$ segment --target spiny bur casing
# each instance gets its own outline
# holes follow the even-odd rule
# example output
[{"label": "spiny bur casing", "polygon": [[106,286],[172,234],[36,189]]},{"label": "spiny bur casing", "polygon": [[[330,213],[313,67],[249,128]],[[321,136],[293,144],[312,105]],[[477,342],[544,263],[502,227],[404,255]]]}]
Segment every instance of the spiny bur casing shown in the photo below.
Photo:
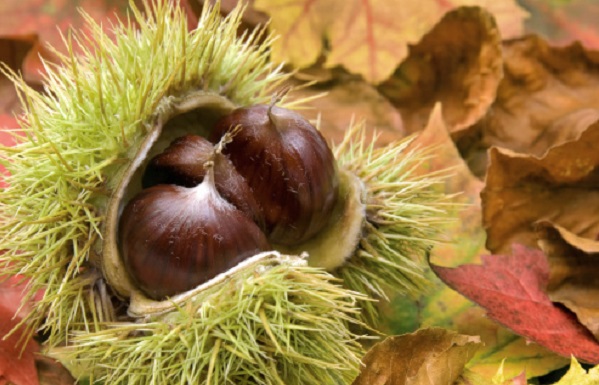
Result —
[{"label": "spiny bur casing", "polygon": [[[379,300],[388,300],[388,295],[406,295],[415,299],[431,286],[425,272],[428,267],[427,256],[435,245],[445,241],[440,233],[454,220],[449,214],[455,205],[445,193],[445,182],[452,172],[449,168],[431,172],[426,165],[436,149],[414,146],[415,137],[408,137],[379,148],[375,147],[376,135],[367,140],[365,126],[361,124],[349,128],[345,139],[334,151],[339,164],[362,182],[362,200],[364,204],[365,218],[357,246],[344,264],[333,270],[333,274],[343,279],[344,286]],[[361,302],[363,320],[373,327],[377,327],[380,316],[379,309],[373,301]]]},{"label": "spiny bur casing", "polygon": [[[14,80],[24,104],[24,113],[20,119],[22,135],[14,147],[2,147],[2,163],[11,174],[6,179],[8,187],[0,192],[2,220],[0,247],[3,272],[29,277],[28,300],[42,289],[44,295],[24,321],[32,331],[42,330],[47,337],[46,352],[60,358],[79,375],[103,379],[106,383],[143,384],[205,383],[210,384],[348,384],[357,373],[361,348],[347,324],[356,323],[357,303],[367,297],[342,287],[341,282],[322,269],[307,266],[305,258],[274,253],[259,255],[204,288],[159,303],[140,298],[114,258],[109,244],[115,237],[114,219],[129,193],[123,182],[136,183],[137,172],[156,146],[191,127],[202,135],[215,120],[236,107],[268,102],[272,91],[287,77],[267,61],[271,39],[258,32],[240,38],[236,36],[241,16],[240,7],[223,19],[217,7],[205,7],[197,27],[190,31],[183,11],[168,0],[155,0],[142,11],[133,7],[134,23],[122,22],[114,26],[115,41],[110,40],[99,25],[87,17],[91,37],[75,33],[66,40],[70,54],[60,55],[63,66],[46,64],[45,93],[38,93],[5,67],[3,71]],[[76,56],[73,52],[73,44],[81,45],[84,54]]]},{"label": "spiny bur casing", "polygon": [[[222,19],[218,6],[205,8],[196,29],[189,29],[183,11],[168,0],[156,0],[142,11],[132,7],[134,22],[114,25],[115,41],[109,39],[100,26],[87,16],[90,38],[75,33],[66,40],[70,55],[59,55],[64,65],[46,64],[45,93],[35,92],[18,76],[4,69],[17,85],[25,110],[20,122],[24,136],[16,136],[18,145],[2,148],[2,163],[11,174],[6,179],[8,187],[0,192],[2,268],[8,273],[29,277],[28,300],[42,289],[44,294],[25,321],[32,332],[42,330],[47,337],[46,352],[60,358],[78,374],[116,384],[181,383],[224,384],[349,384],[357,373],[362,348],[348,326],[366,321],[375,326],[380,314],[370,298],[387,299],[387,293],[418,294],[425,286],[425,255],[437,241],[441,226],[446,220],[443,207],[447,202],[438,188],[448,173],[417,173],[431,151],[410,148],[410,138],[378,149],[373,138],[368,145],[364,126],[349,127],[346,138],[335,151],[339,180],[339,199],[325,229],[303,244],[259,254],[196,288],[163,301],[151,301],[140,292],[124,269],[117,245],[117,227],[124,204],[140,188],[143,167],[173,139],[189,133],[208,137],[212,124],[236,108],[269,102],[272,94],[288,76],[267,60],[271,38],[262,36],[262,29],[238,39],[241,7]],[[82,46],[83,54],[77,57],[73,52],[73,43]]]}]

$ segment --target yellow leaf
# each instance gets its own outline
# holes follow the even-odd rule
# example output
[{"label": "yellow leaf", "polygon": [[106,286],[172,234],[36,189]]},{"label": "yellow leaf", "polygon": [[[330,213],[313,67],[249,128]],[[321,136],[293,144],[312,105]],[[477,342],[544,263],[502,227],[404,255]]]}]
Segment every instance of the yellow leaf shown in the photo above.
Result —
[{"label": "yellow leaf", "polygon": [[595,385],[599,384],[599,366],[592,368],[587,372],[585,371],[574,357],[572,357],[571,364],[570,368],[566,374],[556,383],[553,385]]},{"label": "yellow leaf", "polygon": [[337,16],[329,34],[331,50],[326,61],[326,66],[342,65],[352,72],[362,74],[368,82],[377,83],[387,79],[396,67],[408,55],[407,44],[418,42],[427,30],[439,20],[443,13],[441,7],[435,2],[431,2],[425,6],[419,1],[391,0],[372,0],[366,1],[352,0],[346,2],[342,13]]},{"label": "yellow leaf", "polygon": [[339,12],[339,8],[343,8],[344,0],[255,0],[254,8],[268,13],[271,17],[270,28],[280,35],[272,48],[272,57],[275,62],[287,62],[299,68],[310,66],[318,59],[324,47],[323,42],[330,26]]}]

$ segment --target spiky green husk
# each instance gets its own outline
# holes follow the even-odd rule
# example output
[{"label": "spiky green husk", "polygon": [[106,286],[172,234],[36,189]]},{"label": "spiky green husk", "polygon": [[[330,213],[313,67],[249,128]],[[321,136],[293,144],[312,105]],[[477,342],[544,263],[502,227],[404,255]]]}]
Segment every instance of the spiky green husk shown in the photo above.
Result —
[{"label": "spiky green husk", "polygon": [[[336,157],[341,165],[359,177],[363,184],[366,214],[361,237],[356,251],[334,274],[342,278],[345,286],[352,290],[367,294],[371,298],[388,300],[387,293],[412,296],[420,295],[429,283],[425,276],[426,256],[433,246],[442,240],[441,231],[452,220],[446,212],[450,202],[444,192],[444,183],[452,170],[427,171],[426,162],[433,154],[433,148],[420,148],[412,146],[413,137],[398,141],[381,148],[376,148],[376,134],[368,141],[364,125],[360,124],[349,128],[344,140],[335,150]],[[364,321],[375,327],[381,317],[376,303],[369,301],[362,303]]]},{"label": "spiky green husk", "polygon": [[[166,0],[156,0],[142,12],[133,8],[136,25],[122,22],[113,26],[116,41],[111,41],[98,25],[87,16],[91,37],[75,34],[66,39],[71,55],[59,55],[65,66],[46,65],[45,94],[37,93],[15,74],[8,73],[18,86],[26,110],[20,121],[24,135],[16,146],[1,148],[3,164],[11,174],[6,180],[8,187],[0,191],[1,223],[0,231],[1,267],[8,274],[21,274],[30,278],[29,297],[44,289],[44,295],[26,321],[31,330],[46,329],[51,346],[65,342],[67,330],[98,331],[104,321],[115,321],[109,291],[93,263],[101,237],[105,206],[122,170],[126,167],[155,116],[172,101],[196,90],[218,93],[239,106],[268,101],[270,92],[286,77],[268,63],[269,39],[258,45],[259,33],[240,40],[235,36],[242,16],[239,8],[223,20],[217,8],[204,10],[198,28],[190,32],[182,10]],[[84,53],[76,58],[71,47],[81,40]]]},{"label": "spiky green husk", "polygon": [[134,323],[115,323],[98,332],[80,333],[71,340],[72,345],[58,355],[63,359],[74,358],[104,383],[137,385],[156,384],[284,384],[288,385],[319,384],[349,384],[356,376],[362,351],[356,337],[348,331],[348,324],[354,322],[358,302],[367,299],[363,295],[343,289],[338,280],[321,269],[310,267],[298,257],[277,258],[278,254],[274,252],[271,260],[255,268],[247,268],[235,274],[234,278],[202,292],[173,312],[161,317]]}]

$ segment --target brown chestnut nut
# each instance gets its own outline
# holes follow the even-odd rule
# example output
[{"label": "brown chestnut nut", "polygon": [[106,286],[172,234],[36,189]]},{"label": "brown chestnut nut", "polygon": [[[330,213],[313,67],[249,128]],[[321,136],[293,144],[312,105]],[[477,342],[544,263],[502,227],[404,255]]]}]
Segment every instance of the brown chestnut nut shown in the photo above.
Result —
[{"label": "brown chestnut nut", "polygon": [[119,242],[125,266],[140,289],[151,298],[159,300],[189,290],[226,271],[245,259],[263,251],[271,249],[266,237],[253,221],[220,196],[215,186],[213,167],[209,164],[207,173],[202,183],[195,187],[190,188],[172,185],[159,185],[143,190],[127,204],[120,219],[119,228]]},{"label": "brown chestnut nut", "polygon": [[161,153],[151,159],[142,177],[142,187],[146,188],[160,184],[173,184],[192,188],[202,182],[206,174],[204,163],[211,159],[214,164],[215,183],[218,191],[224,199],[231,203],[253,220],[262,228],[264,227],[264,220],[262,212],[252,193],[251,189],[243,177],[238,173],[230,160],[216,149],[212,143],[203,137],[189,134],[176,139]]},{"label": "brown chestnut nut", "polygon": [[249,184],[259,205],[263,210],[268,238],[273,243],[284,245],[296,245],[309,239],[325,227],[335,205],[338,193],[338,179],[334,156],[320,132],[298,113],[276,106],[257,105],[249,107],[237,109],[217,122],[210,137],[211,141],[216,142],[233,127],[242,127],[224,150],[240,173]]}]

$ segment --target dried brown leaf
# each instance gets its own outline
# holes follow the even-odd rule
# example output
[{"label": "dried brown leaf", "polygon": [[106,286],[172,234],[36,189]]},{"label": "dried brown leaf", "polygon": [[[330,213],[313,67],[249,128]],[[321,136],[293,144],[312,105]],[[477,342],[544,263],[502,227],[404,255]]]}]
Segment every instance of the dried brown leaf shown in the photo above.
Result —
[{"label": "dried brown leaf", "polygon": [[497,97],[485,117],[470,129],[467,136],[460,138],[458,145],[479,177],[485,173],[486,156],[485,152],[492,145],[527,154],[542,156],[548,149],[574,139],[591,123],[597,120],[599,105],[599,52],[587,51],[579,43],[564,47],[552,47],[538,36],[528,36],[518,39],[505,42],[503,46],[504,58],[504,76],[497,91]]},{"label": "dried brown leaf", "polygon": [[560,226],[548,222],[544,222],[539,225],[538,231],[543,250],[547,256],[550,267],[550,276],[547,291],[551,299],[555,302],[560,302],[576,314],[580,322],[586,326],[599,341],[599,304],[597,300],[599,296],[599,282],[597,278],[599,274],[599,242],[595,239],[584,238],[577,235]]},{"label": "dried brown leaf", "polygon": [[435,103],[439,101],[444,105],[443,115],[449,129],[453,133],[475,124],[485,114],[495,98],[497,88],[502,77],[501,38],[493,16],[482,8],[474,7],[463,7],[447,13],[443,19],[415,45],[410,47],[409,56],[398,68],[390,79],[380,85],[379,89],[400,111],[408,132],[419,131],[424,127]]},{"label": "dried brown leaf", "polygon": [[509,253],[511,244],[518,243],[536,247],[537,238],[533,227],[534,223],[545,220],[560,226],[581,237],[595,239],[599,231],[599,154],[596,147],[599,142],[599,121],[586,129],[576,140],[553,147],[541,158],[529,155],[515,153],[509,150],[494,148],[490,150],[490,163],[487,176],[487,184],[481,194],[483,207],[483,223],[487,231],[487,248],[495,253]]},{"label": "dried brown leaf", "polygon": [[363,359],[364,367],[353,385],[450,385],[457,379],[467,363],[481,345],[479,337],[462,335],[445,329],[437,328],[419,330],[411,334],[389,337],[374,346]]}]

